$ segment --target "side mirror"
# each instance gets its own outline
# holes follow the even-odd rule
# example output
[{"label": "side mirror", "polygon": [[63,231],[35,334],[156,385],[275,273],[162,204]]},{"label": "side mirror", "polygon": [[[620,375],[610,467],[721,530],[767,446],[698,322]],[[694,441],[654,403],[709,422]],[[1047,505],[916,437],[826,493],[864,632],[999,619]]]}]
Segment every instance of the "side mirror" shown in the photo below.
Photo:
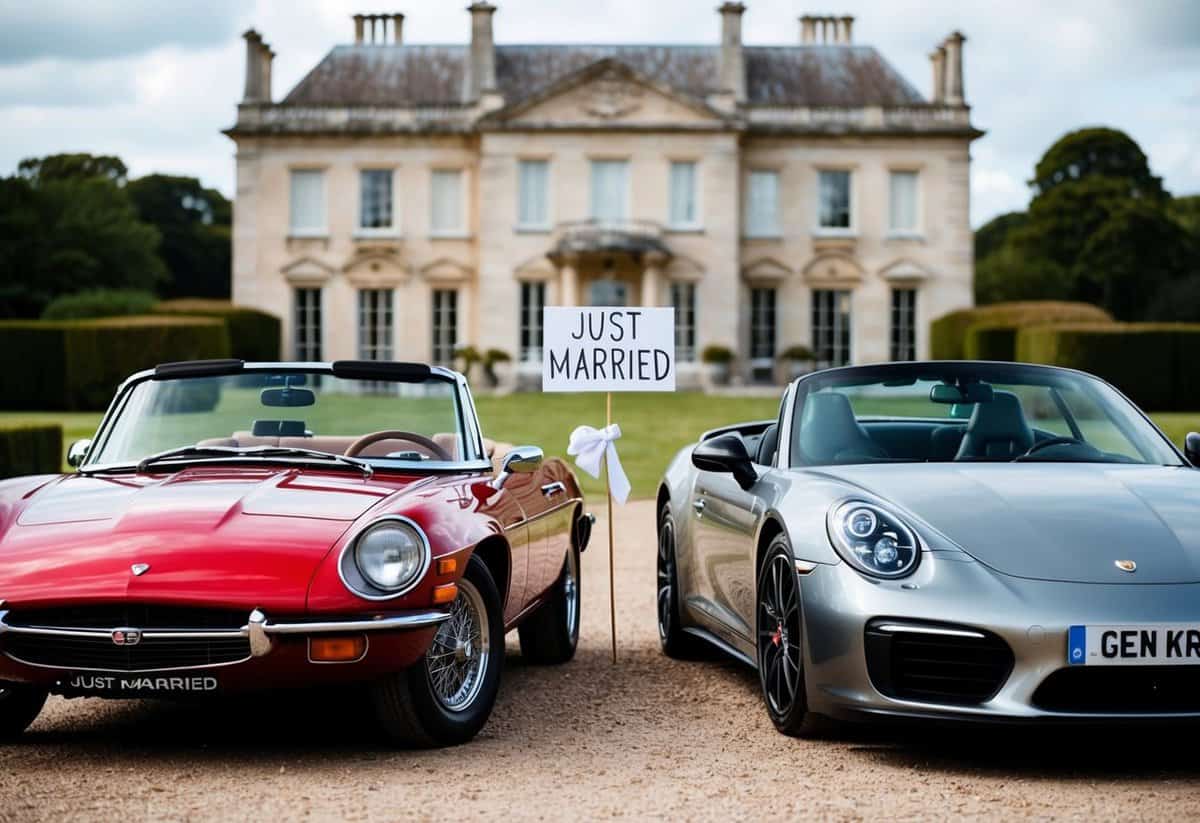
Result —
[{"label": "side mirror", "polygon": [[1186,435],[1184,451],[1186,459],[1195,467],[1200,468],[1200,433],[1194,432],[1190,432]]},{"label": "side mirror", "polygon": [[544,459],[544,454],[541,448],[534,446],[518,446],[509,451],[503,459],[501,470],[493,482],[493,486],[498,489],[502,488],[510,476],[517,473],[531,473],[537,471]]},{"label": "side mirror", "polygon": [[741,437],[735,434],[725,434],[700,443],[692,450],[692,462],[695,467],[705,471],[721,473],[731,473],[741,488],[748,489],[754,485],[758,477],[744,443]]},{"label": "side mirror", "polygon": [[77,468],[83,463],[87,456],[88,451],[92,443],[92,439],[80,439],[72,443],[68,449],[67,462],[70,467]]}]

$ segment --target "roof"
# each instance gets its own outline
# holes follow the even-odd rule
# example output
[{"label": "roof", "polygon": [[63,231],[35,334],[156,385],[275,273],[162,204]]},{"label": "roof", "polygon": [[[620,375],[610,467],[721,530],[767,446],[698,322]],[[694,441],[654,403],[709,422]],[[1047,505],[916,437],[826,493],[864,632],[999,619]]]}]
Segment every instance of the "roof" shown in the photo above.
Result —
[{"label": "roof", "polygon": [[[359,44],[336,46],[283,100],[282,105],[395,106],[459,105],[464,101],[465,72],[469,49],[468,45],[430,45]],[[856,45],[799,45],[743,48],[748,102],[752,105],[835,106],[895,106],[925,102],[921,95],[872,47]],[[701,100],[716,89],[720,54],[719,46],[681,45],[500,45],[496,47],[497,85],[507,104],[515,103],[600,60],[616,60],[656,83]]]}]

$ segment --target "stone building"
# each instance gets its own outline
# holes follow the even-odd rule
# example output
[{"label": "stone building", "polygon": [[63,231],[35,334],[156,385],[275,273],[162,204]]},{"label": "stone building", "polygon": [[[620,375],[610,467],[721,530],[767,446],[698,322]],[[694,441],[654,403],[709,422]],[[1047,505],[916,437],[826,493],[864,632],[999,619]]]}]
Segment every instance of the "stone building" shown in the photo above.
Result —
[{"label": "stone building", "polygon": [[699,380],[701,351],[712,344],[735,351],[735,374],[746,380],[772,380],[782,351],[799,344],[811,348],[822,365],[924,357],[929,319],[972,303],[972,234],[969,222],[969,145],[977,136],[964,98],[962,34],[953,32],[932,53],[932,92],[926,99],[873,48],[853,43],[853,17],[804,16],[795,46],[744,45],[741,2],[720,6],[721,43],[709,45],[502,45],[493,41],[494,6],[478,1],[468,8],[470,43],[459,45],[404,44],[402,15],[354,15],[354,43],[337,46],[279,101],[270,89],[273,52],[256,31],[248,31],[245,94],[229,136],[237,143],[233,299],[283,316],[285,356],[298,359],[383,358],[451,362],[456,346],[503,350],[513,358],[502,379],[522,382],[540,372],[542,305],[675,305],[680,381]]}]

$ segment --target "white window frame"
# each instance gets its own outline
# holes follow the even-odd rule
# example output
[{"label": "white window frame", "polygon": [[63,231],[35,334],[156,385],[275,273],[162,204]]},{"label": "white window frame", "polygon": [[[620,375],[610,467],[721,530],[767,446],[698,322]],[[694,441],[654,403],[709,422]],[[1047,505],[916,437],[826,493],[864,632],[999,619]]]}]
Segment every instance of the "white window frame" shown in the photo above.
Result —
[{"label": "white window frame", "polygon": [[292,303],[292,356],[294,360],[302,362],[318,362],[322,360],[323,350],[323,323],[324,309],[323,302],[324,290],[319,286],[297,286],[293,288]]},{"label": "white window frame", "polygon": [[[395,237],[400,235],[399,199],[397,193],[398,174],[396,168],[384,166],[363,166],[358,168],[358,188],[357,209],[354,237]],[[364,175],[369,172],[390,172],[391,182],[391,225],[384,227],[363,227],[363,189]]]},{"label": "white window frame", "polygon": [[[691,158],[673,158],[668,165],[668,178],[667,229],[674,231],[701,231],[703,227],[701,165],[699,161]],[[677,166],[686,166],[691,168],[691,179],[692,217],[690,221],[675,222],[672,210],[674,199],[675,170]]]},{"label": "white window frame", "polygon": [[[288,190],[289,198],[289,237],[308,237],[322,238],[328,236],[328,176],[327,171],[324,167],[298,166],[289,169],[289,186]],[[314,175],[320,180],[320,210],[321,218],[320,225],[304,226],[296,226],[295,188],[296,175]]]},{"label": "white window frame", "polygon": [[[630,219],[632,200],[632,165],[628,157],[604,157],[589,157],[589,168],[588,213],[589,219],[604,222],[621,223]],[[625,170],[624,179],[624,201],[622,205],[623,216],[612,220],[598,217],[596,213],[595,184],[596,180],[595,171],[597,164],[622,164]]]},{"label": "white window frame", "polygon": [[[517,197],[516,230],[520,232],[541,233],[550,231],[553,225],[552,174],[551,164],[549,158],[539,157],[524,157],[518,158],[517,167]],[[540,222],[524,222],[522,212],[522,204],[524,200],[524,170],[528,164],[541,164],[545,169],[545,190],[544,194],[545,210],[544,220]]]},{"label": "white window frame", "polygon": [[[830,166],[817,168],[815,196],[815,222],[813,233],[820,236],[854,236],[857,232],[857,224],[856,211],[857,206],[856,185],[857,174],[854,168],[847,166]],[[847,209],[847,219],[848,225],[844,227],[834,226],[825,226],[821,224],[822,203],[821,202],[822,193],[821,179],[823,175],[830,173],[845,173],[848,177],[847,194],[848,198]]]},{"label": "white window frame", "polygon": [[[547,284],[542,280],[520,281],[519,310],[519,363],[542,363],[544,344],[543,311],[546,305]],[[541,300],[531,299],[539,295]]]},{"label": "white window frame", "polygon": [[[751,168],[746,172],[743,208],[743,236],[747,238],[772,239],[779,239],[782,235],[781,222],[781,188],[782,174],[780,169],[774,168]],[[752,181],[755,175],[769,175],[774,177],[775,183],[775,192],[774,203],[771,214],[771,225],[760,228],[755,225],[752,219]]]},{"label": "white window frame", "polygon": [[696,283],[689,281],[679,281],[670,283],[670,294],[671,304],[675,311],[675,349],[677,362],[692,363],[697,359],[696,333],[697,329],[696,316]]},{"label": "white window frame", "polygon": [[[357,311],[357,350],[359,360],[394,360],[395,340],[395,293],[393,289],[360,289],[357,293],[356,303]],[[375,337],[374,342],[367,342],[369,337]]]},{"label": "white window frame", "polygon": [[[440,166],[431,169],[429,177],[430,186],[429,193],[429,223],[430,237],[437,238],[463,239],[469,237],[469,232],[467,226],[468,220],[467,187],[467,172],[465,168],[460,166]],[[458,219],[458,226],[451,228],[440,228],[434,225],[436,187],[434,181],[440,174],[456,174],[458,178],[458,196],[459,200]]]},{"label": "white window frame", "polygon": [[[924,204],[922,180],[923,176],[919,168],[903,167],[897,167],[888,169],[888,220],[887,237],[892,238],[923,238],[924,212],[923,208]],[[914,225],[910,228],[899,228],[894,225],[894,212],[892,208],[892,195],[894,176],[900,174],[912,175],[915,179],[913,211],[914,215]]]},{"label": "white window frame", "polygon": [[[430,294],[431,342],[430,363],[453,368],[457,349],[460,345],[459,326],[461,296],[458,288],[433,288]],[[450,297],[449,305],[444,305],[441,298]],[[448,318],[450,323],[446,325]]]}]

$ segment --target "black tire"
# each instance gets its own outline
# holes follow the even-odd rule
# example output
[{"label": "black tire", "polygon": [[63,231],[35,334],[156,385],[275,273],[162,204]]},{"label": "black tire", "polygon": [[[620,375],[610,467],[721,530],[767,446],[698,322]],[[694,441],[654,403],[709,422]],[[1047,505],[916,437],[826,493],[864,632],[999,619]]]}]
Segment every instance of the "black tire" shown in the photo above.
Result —
[{"label": "black tire", "polygon": [[801,592],[793,555],[786,537],[780,534],[771,543],[758,574],[756,604],[757,646],[757,663],[764,702],[770,717],[778,731],[789,736],[810,738],[825,735],[830,729],[831,721],[808,710],[806,695],[804,655],[804,631]]},{"label": "black tire", "polygon": [[[421,661],[372,685],[371,694],[377,719],[387,737],[397,745],[420,748],[456,745],[472,740],[487,722],[498,694],[504,658],[504,635],[501,599],[494,581],[485,563],[473,555],[459,584],[459,595],[452,607],[452,618],[440,626],[431,647]],[[459,674],[464,674],[459,691],[451,692]],[[481,610],[487,626],[480,626]]]},{"label": "black tire", "polygon": [[711,652],[703,640],[686,632],[682,626],[676,558],[675,524],[668,504],[663,508],[658,525],[658,552],[656,574],[657,623],[661,649],[668,657],[684,660],[692,660],[710,656]]},{"label": "black tire", "polygon": [[521,650],[524,658],[532,663],[552,665],[566,663],[574,657],[578,641],[580,620],[581,582],[578,550],[572,545],[565,557],[560,575],[549,595],[549,599],[521,623],[518,629]]},{"label": "black tire", "polygon": [[38,716],[46,701],[48,693],[46,690],[27,685],[0,681],[0,740],[9,740],[20,736]]}]

